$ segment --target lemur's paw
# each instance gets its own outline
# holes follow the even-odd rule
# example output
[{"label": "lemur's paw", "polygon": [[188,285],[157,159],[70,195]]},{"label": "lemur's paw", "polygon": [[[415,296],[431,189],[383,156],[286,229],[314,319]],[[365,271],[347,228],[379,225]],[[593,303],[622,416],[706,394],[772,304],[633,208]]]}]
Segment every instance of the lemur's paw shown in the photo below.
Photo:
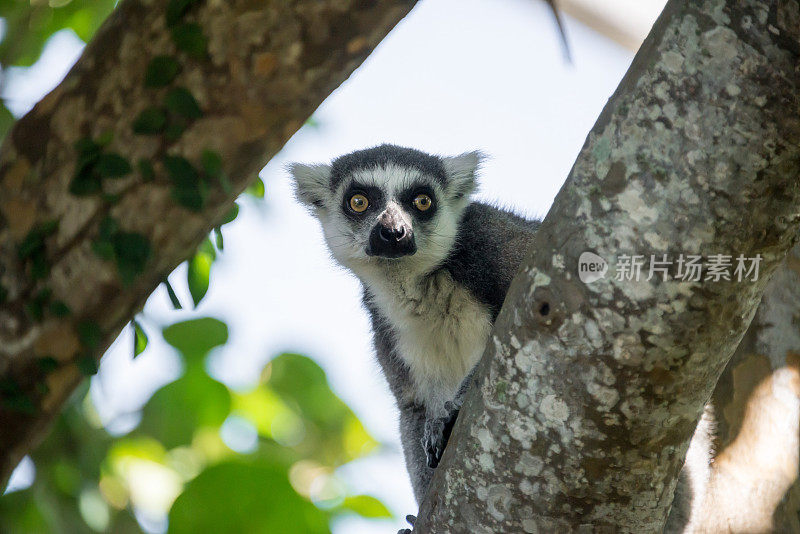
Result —
[{"label": "lemur's paw", "polygon": [[422,440],[422,444],[425,451],[428,467],[432,468],[436,468],[440,461],[458,415],[460,408],[454,403],[449,401],[445,403],[446,415],[442,417],[433,419],[427,419],[425,423],[424,434]]},{"label": "lemur's paw", "polygon": [[405,528],[398,531],[398,534],[413,534],[412,530],[416,520],[416,517],[412,515],[408,515],[406,516],[406,520],[412,527],[412,529]]}]

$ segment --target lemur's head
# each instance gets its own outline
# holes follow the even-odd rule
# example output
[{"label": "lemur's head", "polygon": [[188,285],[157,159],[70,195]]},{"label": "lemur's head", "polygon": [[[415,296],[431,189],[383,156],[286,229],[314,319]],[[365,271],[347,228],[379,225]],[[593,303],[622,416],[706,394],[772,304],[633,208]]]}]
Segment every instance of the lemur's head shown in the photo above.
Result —
[{"label": "lemur's head", "polygon": [[458,223],[476,185],[476,173],[481,157],[477,151],[453,157],[438,157],[417,150],[390,145],[382,145],[341,156],[330,164],[307,165],[296,163],[289,167],[295,180],[297,197],[308,206],[321,222],[327,243],[335,258],[359,275],[375,268],[401,268],[407,272],[427,272],[441,263],[447,256],[455,241]]}]

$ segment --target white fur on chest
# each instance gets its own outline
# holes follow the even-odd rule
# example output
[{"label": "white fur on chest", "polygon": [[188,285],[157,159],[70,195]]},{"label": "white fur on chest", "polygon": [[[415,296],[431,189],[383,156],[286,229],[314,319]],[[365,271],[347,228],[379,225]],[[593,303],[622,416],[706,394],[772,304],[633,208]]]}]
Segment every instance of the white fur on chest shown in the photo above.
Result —
[{"label": "white fur on chest", "polygon": [[438,271],[421,279],[405,280],[386,280],[370,287],[375,304],[390,323],[394,332],[399,355],[409,367],[411,376],[416,386],[417,401],[423,403],[429,411],[439,411],[447,400],[452,399],[465,376],[480,359],[491,329],[491,317],[487,308],[476,300],[464,287],[454,282],[450,274],[445,271]]}]

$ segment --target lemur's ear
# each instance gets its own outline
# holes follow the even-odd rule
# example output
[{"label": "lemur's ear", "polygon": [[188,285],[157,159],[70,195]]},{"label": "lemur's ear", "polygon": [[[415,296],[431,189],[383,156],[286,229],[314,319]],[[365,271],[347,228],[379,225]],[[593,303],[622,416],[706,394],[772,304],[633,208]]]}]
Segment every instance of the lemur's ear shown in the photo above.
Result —
[{"label": "lemur's ear", "polygon": [[294,179],[295,185],[295,194],[299,200],[310,207],[323,207],[325,199],[330,195],[330,176],[331,166],[324,164],[319,164],[309,165],[298,163],[292,163],[287,167]]},{"label": "lemur's ear", "polygon": [[454,199],[463,198],[468,197],[477,187],[477,172],[481,163],[485,157],[480,151],[472,151],[456,156],[443,158],[443,161],[448,179],[448,190]]}]

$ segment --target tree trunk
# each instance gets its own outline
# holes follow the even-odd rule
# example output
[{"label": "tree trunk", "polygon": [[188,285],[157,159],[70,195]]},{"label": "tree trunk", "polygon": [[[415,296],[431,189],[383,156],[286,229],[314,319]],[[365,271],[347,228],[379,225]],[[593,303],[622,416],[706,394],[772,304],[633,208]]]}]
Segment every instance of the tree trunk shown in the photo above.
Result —
[{"label": "tree trunk", "polygon": [[[511,287],[473,386],[419,515],[414,532],[559,532],[564,531],[661,532],[672,501],[676,482],[694,427],[721,373],[748,328],[768,280],[795,241],[800,219],[800,106],[798,102],[800,51],[800,11],[797,1],[732,0],[676,1],[669,2],[614,96],[603,111],[534,241],[532,250]],[[584,251],[597,254],[611,265],[603,278],[587,284],[577,277],[579,260]],[[683,279],[677,269],[680,256],[700,255],[705,266],[699,280]],[[626,256],[647,256],[640,279],[617,279]],[[751,274],[738,281],[734,270],[738,256],[761,259],[757,280]],[[718,254],[731,256],[730,280],[716,280],[708,265]],[[666,256],[672,263],[666,281],[658,269],[650,279],[648,269]]]},{"label": "tree trunk", "polygon": [[154,0],[124,0],[101,28],[65,81],[16,124],[4,142],[0,156],[0,480],[4,480],[39,438],[83,374],[92,373],[95,362],[165,276],[184,260],[229,210],[235,198],[332,90],[344,81],[394,25],[413,7],[413,0],[326,0],[205,2]]}]

